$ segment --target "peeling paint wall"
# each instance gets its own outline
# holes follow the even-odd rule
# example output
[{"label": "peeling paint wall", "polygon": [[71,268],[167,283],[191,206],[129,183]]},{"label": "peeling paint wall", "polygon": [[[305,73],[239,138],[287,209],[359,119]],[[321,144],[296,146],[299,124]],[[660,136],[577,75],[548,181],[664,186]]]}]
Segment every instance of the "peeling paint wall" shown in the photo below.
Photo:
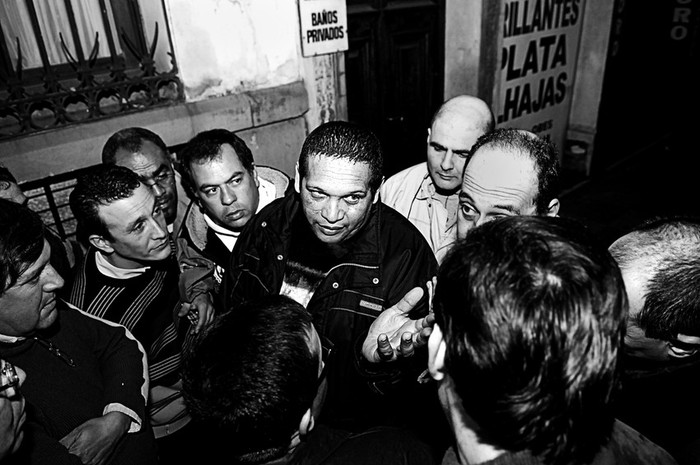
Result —
[{"label": "peeling paint wall", "polygon": [[302,74],[301,54],[299,48],[298,12],[296,0],[165,0],[173,35],[173,41],[187,100],[192,101],[255,89],[287,84],[299,80]]}]

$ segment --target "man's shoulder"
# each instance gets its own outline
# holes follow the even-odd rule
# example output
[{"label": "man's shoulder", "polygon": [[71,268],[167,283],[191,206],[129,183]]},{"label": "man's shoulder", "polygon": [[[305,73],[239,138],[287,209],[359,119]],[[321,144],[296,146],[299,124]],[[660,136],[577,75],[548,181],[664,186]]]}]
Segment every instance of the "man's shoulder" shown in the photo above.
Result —
[{"label": "man's shoulder", "polygon": [[427,242],[416,226],[398,211],[394,208],[379,201],[378,206],[381,215],[380,230],[380,234],[384,235],[396,233],[398,237],[402,237],[406,240],[417,241],[421,244],[425,244],[426,248],[430,248]]},{"label": "man's shoulder", "polygon": [[275,190],[275,198],[283,197],[287,192],[291,184],[291,178],[279,169],[273,167],[261,165],[262,166],[256,166],[256,170],[260,179],[266,181],[274,186]]},{"label": "man's shoulder", "polygon": [[429,175],[427,166],[427,162],[423,162],[405,169],[393,175],[384,182],[380,189],[381,198],[382,202],[395,208],[399,205],[413,199],[423,183],[423,182]]},{"label": "man's shoulder", "polygon": [[608,444],[602,448],[592,463],[594,465],[620,465],[642,463],[652,463],[660,465],[676,465],[677,463],[667,451],[653,442],[636,430],[619,420],[615,420],[610,440]]}]

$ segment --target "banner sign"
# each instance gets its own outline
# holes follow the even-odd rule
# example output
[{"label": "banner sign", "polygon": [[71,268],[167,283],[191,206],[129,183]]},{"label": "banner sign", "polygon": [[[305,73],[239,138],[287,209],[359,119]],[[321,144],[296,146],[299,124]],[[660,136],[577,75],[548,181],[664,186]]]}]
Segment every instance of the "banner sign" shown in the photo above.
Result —
[{"label": "banner sign", "polygon": [[505,0],[504,8],[503,41],[500,83],[500,99],[497,109],[497,127],[515,127],[528,130],[552,140],[561,154],[564,148],[583,14],[584,0]]},{"label": "banner sign", "polygon": [[299,0],[299,6],[301,30],[302,54],[306,57],[348,50],[346,0]]}]

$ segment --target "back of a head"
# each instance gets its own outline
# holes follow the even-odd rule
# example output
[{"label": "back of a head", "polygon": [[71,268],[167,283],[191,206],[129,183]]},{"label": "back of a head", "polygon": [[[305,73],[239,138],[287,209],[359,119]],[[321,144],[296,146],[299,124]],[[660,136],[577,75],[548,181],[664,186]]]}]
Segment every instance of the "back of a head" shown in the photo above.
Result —
[{"label": "back of a head", "polygon": [[203,131],[194,136],[177,154],[177,158],[183,173],[183,183],[192,195],[196,191],[196,187],[192,183],[192,172],[191,165],[205,163],[218,158],[220,155],[222,145],[227,144],[233,148],[240,161],[241,165],[251,174],[254,168],[254,158],[252,153],[248,146],[241,138],[231,131],[220,128]]},{"label": "back of a head", "polygon": [[308,158],[315,156],[320,156],[347,160],[356,163],[364,163],[369,165],[370,171],[369,187],[374,192],[380,187],[383,177],[383,151],[379,140],[374,133],[367,128],[356,124],[342,121],[334,121],[323,124],[311,132],[304,141],[300,154],[298,162],[300,178],[308,176]]},{"label": "back of a head", "polygon": [[139,127],[129,127],[116,132],[109,138],[103,147],[102,154],[102,163],[107,164],[116,164],[116,155],[119,150],[124,150],[131,153],[138,153],[140,150],[144,141],[149,141],[161,149],[164,153],[168,153],[167,147],[163,140],[155,133],[145,128]]},{"label": "back of a head", "polygon": [[44,243],[44,225],[39,215],[27,207],[0,197],[0,290],[0,295],[7,289],[15,284],[20,275],[26,271],[42,254]]},{"label": "back of a head", "polygon": [[108,238],[112,238],[98,214],[99,207],[110,204],[114,201],[131,197],[141,183],[137,174],[129,169],[121,166],[104,164],[95,166],[79,178],[69,197],[69,204],[77,222],[77,232],[80,239],[84,241],[93,233]]},{"label": "back of a head", "polygon": [[316,394],[319,360],[317,355],[311,353],[309,341],[312,324],[311,316],[300,304],[285,296],[276,295],[245,303],[234,311],[220,315],[210,327],[198,337],[183,365],[183,393],[189,409],[194,418],[212,427],[220,435],[216,440],[224,445],[227,454],[231,454],[243,463],[261,463],[285,455],[293,434],[297,431],[304,412],[310,408]]},{"label": "back of a head", "polygon": [[673,340],[680,334],[700,337],[700,245],[700,218],[687,216],[655,217],[643,222],[613,242],[609,249],[621,269],[634,276],[637,281],[645,284],[639,288],[645,294],[641,298],[644,302],[642,307],[634,317],[639,327],[643,329],[647,337],[666,341]]},{"label": "back of a head", "polygon": [[514,128],[499,128],[482,135],[472,147],[468,156],[469,160],[481,147],[486,147],[517,155],[526,156],[531,159],[535,167],[538,181],[538,193],[535,201],[538,214],[542,215],[546,213],[550,202],[558,196],[560,163],[556,148],[552,142],[547,139],[539,137],[530,132]]},{"label": "back of a head", "polygon": [[[0,183],[4,182],[17,183],[16,179],[14,176],[6,166],[0,165]],[[2,188],[1,185],[0,188]]]},{"label": "back of a head", "polygon": [[619,377],[618,354],[622,341],[627,302],[619,269],[603,245],[596,242],[579,223],[562,218],[521,216],[501,218],[477,227],[453,247],[439,269],[434,301],[436,319],[446,342],[445,367],[462,401],[464,411],[478,424],[480,441],[513,452],[527,449],[549,464],[587,462],[608,438],[613,422],[611,405]]},{"label": "back of a head", "polygon": [[466,129],[479,129],[484,133],[488,132],[494,129],[495,123],[495,119],[491,109],[486,102],[477,97],[469,95],[458,95],[444,102],[435,113],[431,121],[431,128],[436,120],[450,114],[458,114],[463,116],[474,126]]}]

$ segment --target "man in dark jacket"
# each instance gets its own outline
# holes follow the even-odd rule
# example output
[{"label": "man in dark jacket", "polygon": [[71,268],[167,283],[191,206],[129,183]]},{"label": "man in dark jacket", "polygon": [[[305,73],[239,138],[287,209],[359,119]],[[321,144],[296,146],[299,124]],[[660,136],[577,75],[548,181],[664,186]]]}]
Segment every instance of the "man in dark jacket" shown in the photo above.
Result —
[{"label": "man in dark jacket", "polygon": [[[400,301],[408,291],[418,286],[424,287],[436,273],[436,260],[428,244],[418,230],[400,214],[380,202],[378,190],[382,182],[382,152],[378,138],[367,129],[345,122],[331,122],[320,126],[308,136],[301,150],[295,182],[295,192],[275,201],[261,211],[246,225],[231,255],[231,263],[221,288],[228,308],[234,308],[256,297],[271,294],[288,295],[306,307],[313,317],[315,326],[328,345],[333,345],[336,357],[329,373],[329,395],[323,419],[346,428],[408,421],[400,405],[430,388],[418,384],[417,379],[426,365],[425,351],[407,344],[390,363],[377,356],[378,363],[371,363],[360,353],[370,326],[383,311]],[[426,315],[429,310],[425,296],[410,314],[414,318]]]}]

